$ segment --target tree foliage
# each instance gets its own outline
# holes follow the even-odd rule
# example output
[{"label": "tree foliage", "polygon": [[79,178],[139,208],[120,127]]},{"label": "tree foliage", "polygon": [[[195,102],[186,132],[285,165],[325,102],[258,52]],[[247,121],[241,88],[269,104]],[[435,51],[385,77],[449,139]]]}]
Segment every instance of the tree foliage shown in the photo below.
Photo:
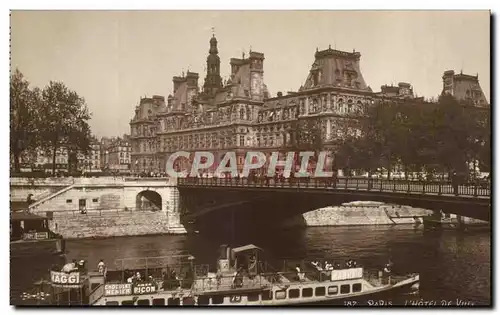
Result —
[{"label": "tree foliage", "polygon": [[10,150],[14,164],[14,169],[19,171],[20,167],[20,160],[22,155],[39,144],[41,138],[38,128],[41,120],[38,114],[38,108],[40,104],[41,98],[40,90],[36,88],[32,90],[29,87],[29,83],[17,68],[11,75],[10,86]]},{"label": "tree foliage", "polygon": [[462,173],[469,171],[466,164],[478,160],[482,169],[489,170],[491,150],[490,115],[489,109],[478,108],[466,103],[459,102],[450,95],[442,95],[436,102],[432,103],[409,99],[403,100],[379,100],[365,110],[358,121],[358,127],[361,132],[361,136],[344,138],[337,152],[338,161],[345,167],[365,170],[369,172],[382,168],[390,171],[396,165],[400,166],[406,172],[444,173],[454,171]]},{"label": "tree foliage", "polygon": [[11,151],[15,161],[15,170],[18,171],[20,154],[25,150],[30,150],[34,151],[39,148],[43,148],[48,152],[52,153],[53,172],[55,172],[57,150],[63,147],[70,153],[78,152],[87,153],[89,147],[91,134],[88,122],[91,116],[84,99],[75,92],[69,89],[64,83],[51,81],[42,91],[38,88],[30,89],[28,83],[17,69],[11,77]]}]

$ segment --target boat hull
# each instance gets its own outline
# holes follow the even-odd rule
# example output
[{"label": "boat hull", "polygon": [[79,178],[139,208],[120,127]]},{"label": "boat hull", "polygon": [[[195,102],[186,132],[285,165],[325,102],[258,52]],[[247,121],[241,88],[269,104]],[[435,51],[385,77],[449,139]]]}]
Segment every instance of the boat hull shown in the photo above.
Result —
[{"label": "boat hull", "polygon": [[294,305],[312,306],[317,305],[344,306],[348,307],[365,306],[380,306],[403,305],[409,300],[418,296],[418,290],[413,286],[418,285],[419,281],[417,279],[416,281],[412,281],[407,284],[401,286],[389,288],[385,290],[381,291],[367,292],[357,296],[351,296],[334,298],[320,301],[315,301],[309,302],[305,301]]}]

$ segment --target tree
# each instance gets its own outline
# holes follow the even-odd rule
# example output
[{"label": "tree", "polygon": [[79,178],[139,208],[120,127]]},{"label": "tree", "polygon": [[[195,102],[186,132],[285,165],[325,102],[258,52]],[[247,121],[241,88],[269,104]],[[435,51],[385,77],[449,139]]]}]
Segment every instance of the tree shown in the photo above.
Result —
[{"label": "tree", "polygon": [[14,171],[20,171],[20,159],[22,154],[30,150],[35,150],[40,139],[39,126],[39,115],[37,108],[39,107],[41,98],[39,89],[30,90],[29,83],[17,68],[11,76],[10,85],[10,120],[11,124],[10,133],[10,149],[14,162]]},{"label": "tree", "polygon": [[[323,148],[323,141],[321,128],[319,120],[312,118],[301,120],[297,119],[291,123],[291,127],[288,131],[290,138],[285,140],[285,147],[295,152],[307,151],[311,151],[315,153],[315,156],[310,159],[316,163],[320,152]],[[299,165],[298,156],[297,154],[295,157],[295,164]]]},{"label": "tree", "polygon": [[50,81],[48,86],[45,87],[42,93],[43,103],[41,110],[44,120],[41,128],[42,130],[44,144],[49,148],[52,154],[53,174],[55,174],[56,166],[56,158],[57,150],[62,147],[66,147],[70,155],[78,151],[88,153],[90,142],[90,129],[88,122],[91,116],[84,99],[75,92],[67,88],[64,83],[58,82]]},{"label": "tree", "polygon": [[444,173],[454,171],[461,173],[467,173],[467,164],[479,161],[481,165],[488,169],[490,153],[490,133],[489,111],[460,102],[448,95],[442,95],[434,104],[411,99],[399,100],[379,100],[367,109],[358,121],[358,127],[361,132],[361,138],[346,138],[341,145],[339,152],[345,163],[370,171],[378,167],[386,166],[389,173],[394,163],[403,166],[407,177],[409,172]]}]

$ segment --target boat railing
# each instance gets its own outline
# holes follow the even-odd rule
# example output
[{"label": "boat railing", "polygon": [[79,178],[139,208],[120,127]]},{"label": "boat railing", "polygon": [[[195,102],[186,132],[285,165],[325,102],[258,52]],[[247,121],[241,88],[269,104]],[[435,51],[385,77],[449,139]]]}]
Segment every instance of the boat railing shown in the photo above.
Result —
[{"label": "boat railing", "polygon": [[197,278],[194,283],[193,290],[199,292],[224,291],[250,290],[255,289],[261,289],[268,287],[272,284],[264,274],[254,275],[250,275],[246,274],[239,276],[235,274],[228,274],[224,275],[216,275]]},{"label": "boat railing", "polygon": [[166,256],[142,257],[135,257],[116,259],[115,261],[115,265],[119,270],[132,269],[140,269],[157,268],[164,267],[172,265],[187,264],[195,258],[190,255],[164,255]]}]

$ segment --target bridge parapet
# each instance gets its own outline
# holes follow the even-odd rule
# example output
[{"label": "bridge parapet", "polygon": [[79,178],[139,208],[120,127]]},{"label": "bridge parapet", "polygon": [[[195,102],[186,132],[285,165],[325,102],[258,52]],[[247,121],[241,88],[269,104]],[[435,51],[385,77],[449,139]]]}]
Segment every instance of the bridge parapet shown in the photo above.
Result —
[{"label": "bridge parapet", "polygon": [[164,178],[156,177],[130,177],[128,178],[124,178],[124,182],[125,186],[148,186],[155,187],[176,186],[177,184],[177,179],[175,178],[168,178],[162,177]]},{"label": "bridge parapet", "polygon": [[420,181],[395,179],[389,180],[385,179],[340,177],[335,180],[331,178],[257,178],[253,179],[244,177],[246,178],[178,178],[178,187],[196,186],[201,187],[232,187],[272,188],[277,189],[281,188],[288,189],[292,188],[305,190],[318,189],[383,192],[409,194],[442,195],[463,197],[486,198],[490,199],[491,189],[490,184],[471,184],[465,185],[453,184],[449,182],[437,181]]}]

